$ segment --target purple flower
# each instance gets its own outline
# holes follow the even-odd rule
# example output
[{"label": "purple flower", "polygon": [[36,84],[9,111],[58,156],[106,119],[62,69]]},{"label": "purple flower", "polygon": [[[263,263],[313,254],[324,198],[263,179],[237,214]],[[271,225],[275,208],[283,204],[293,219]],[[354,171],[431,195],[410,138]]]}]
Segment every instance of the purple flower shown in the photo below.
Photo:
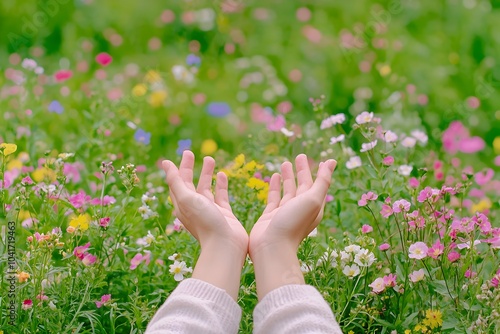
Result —
[{"label": "purple flower", "polygon": [[193,54],[189,54],[186,59],[186,64],[189,66],[199,66],[201,63],[201,58]]},{"label": "purple flower", "polygon": [[58,114],[62,114],[64,110],[64,108],[59,101],[55,100],[54,100],[49,104],[48,108],[49,112],[53,112]]},{"label": "purple flower", "polygon": [[223,117],[227,115],[231,112],[231,108],[230,107],[227,103],[223,102],[213,102],[207,105],[207,113],[215,117]]},{"label": "purple flower", "polygon": [[137,142],[142,143],[145,145],[149,145],[151,137],[151,133],[147,132],[140,128],[138,128],[135,133],[134,136],[134,138]]},{"label": "purple flower", "polygon": [[179,140],[178,143],[178,147],[176,151],[177,155],[182,155],[182,152],[190,149],[192,144],[192,140],[190,139],[187,139],[183,140]]}]

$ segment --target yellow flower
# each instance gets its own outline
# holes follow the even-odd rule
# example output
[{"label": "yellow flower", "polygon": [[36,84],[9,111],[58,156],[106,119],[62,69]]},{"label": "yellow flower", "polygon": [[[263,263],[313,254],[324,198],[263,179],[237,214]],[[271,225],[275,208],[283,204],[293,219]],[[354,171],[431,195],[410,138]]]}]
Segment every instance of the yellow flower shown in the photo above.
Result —
[{"label": "yellow flower", "polygon": [[36,182],[40,182],[44,180],[44,179],[48,179],[50,183],[51,182],[54,182],[56,179],[56,173],[52,170],[46,167],[41,167],[43,168],[39,168],[32,173],[32,179]]},{"label": "yellow flower", "polygon": [[27,281],[29,279],[30,275],[30,274],[23,271],[17,274],[17,275],[19,283],[23,283]]},{"label": "yellow flower", "polygon": [[351,330],[347,333],[350,334],[356,334]]},{"label": "yellow flower", "polygon": [[145,80],[151,83],[159,82],[161,79],[159,73],[153,70],[150,70],[146,73]]},{"label": "yellow flower", "polygon": [[235,163],[233,167],[234,169],[238,169],[238,168],[242,167],[245,162],[245,158],[244,154],[240,154],[234,159],[234,163]]},{"label": "yellow flower", "polygon": [[266,201],[269,189],[269,184],[262,180],[254,177],[250,177],[252,178],[249,178],[246,184],[248,187],[253,189],[257,191],[257,198],[262,201]]},{"label": "yellow flower", "polygon": [[486,210],[491,208],[492,204],[491,200],[488,198],[483,198],[480,202],[471,206],[470,211],[471,213],[482,212]]},{"label": "yellow flower", "polygon": [[76,229],[80,229],[81,231],[85,231],[89,228],[89,224],[91,220],[91,218],[89,214],[81,214],[77,217],[73,217],[68,225]]},{"label": "yellow flower", "polygon": [[436,328],[442,325],[443,322],[442,317],[442,313],[438,310],[427,310],[426,313],[426,318],[422,321],[424,325],[428,326],[432,329]]},{"label": "yellow flower", "polygon": [[141,96],[145,95],[147,91],[147,88],[145,84],[137,84],[137,85],[133,87],[132,92],[133,95],[138,97]]},{"label": "yellow flower", "polygon": [[162,106],[165,101],[167,97],[167,95],[166,91],[160,90],[159,90],[151,93],[149,97],[149,103],[154,107],[158,107]]},{"label": "yellow flower", "polygon": [[211,139],[206,139],[208,140],[204,140],[201,145],[201,153],[204,155],[211,155],[216,152],[218,147],[216,142],[215,141]]},{"label": "yellow flower", "polygon": [[23,221],[33,216],[29,211],[23,210],[22,209],[19,211],[18,218],[19,216],[19,221]]},{"label": "yellow flower", "polygon": [[500,136],[498,137],[496,137],[493,142],[493,147],[496,154],[500,154]]},{"label": "yellow flower", "polygon": [[[0,148],[3,148],[3,155],[6,156],[7,156],[17,151],[17,146],[16,144],[6,143],[2,143],[1,145],[0,143]],[[0,151],[1,153],[1,149]]]},{"label": "yellow flower", "polygon": [[407,329],[408,330],[405,330],[404,334],[411,334],[411,330]]},{"label": "yellow flower", "polygon": [[23,165],[21,161],[22,160],[16,159],[12,159],[7,165],[7,170],[21,169]]}]

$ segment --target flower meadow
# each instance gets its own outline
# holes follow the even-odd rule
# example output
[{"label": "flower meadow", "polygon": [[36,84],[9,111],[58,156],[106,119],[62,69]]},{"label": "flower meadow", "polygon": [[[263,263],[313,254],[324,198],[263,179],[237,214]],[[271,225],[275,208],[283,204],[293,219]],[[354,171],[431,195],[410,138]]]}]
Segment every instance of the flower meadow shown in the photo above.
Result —
[{"label": "flower meadow", "polygon": [[[356,8],[328,2],[293,2],[185,1],[139,8],[128,0],[116,11],[114,1],[54,1],[42,6],[28,0],[25,7],[15,8],[8,0],[0,8],[12,11],[0,26],[3,32],[0,67],[0,333],[143,333],[150,319],[181,280],[190,277],[200,250],[199,245],[173,214],[173,208],[160,164],[163,159],[179,160],[184,149],[196,152],[198,173],[202,156],[211,155],[228,178],[232,210],[249,231],[264,209],[271,175],[299,153],[307,153],[313,172],[327,158],[339,161],[327,198],[323,223],[300,245],[299,256],[307,283],[317,287],[331,307],[344,333],[497,333],[500,329],[500,79],[499,51],[484,45],[500,38],[493,24],[500,14],[500,5],[493,1],[393,1],[386,5],[360,0]],[[252,333],[252,312],[257,302],[252,262],[245,261],[238,302],[243,310],[240,333]],[[15,24],[16,16],[28,18]],[[40,24],[42,14],[49,19]]]}]

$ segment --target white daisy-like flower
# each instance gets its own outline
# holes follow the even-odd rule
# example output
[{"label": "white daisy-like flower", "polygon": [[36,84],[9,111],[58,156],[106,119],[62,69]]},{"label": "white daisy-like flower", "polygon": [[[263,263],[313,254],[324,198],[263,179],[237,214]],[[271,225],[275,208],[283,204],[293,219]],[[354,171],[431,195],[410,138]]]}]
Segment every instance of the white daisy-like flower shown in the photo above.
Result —
[{"label": "white daisy-like flower", "polygon": [[174,261],[174,264],[173,264],[169,266],[170,268],[169,272],[174,275],[174,280],[179,282],[183,280],[184,279],[184,275],[188,273],[192,273],[192,268],[188,267],[184,261],[178,262],[180,261]]},{"label": "white daisy-like flower", "polygon": [[360,274],[360,268],[355,264],[351,265],[353,266],[346,265],[343,269],[342,271],[347,277],[352,278]]},{"label": "white daisy-like flower", "polygon": [[409,165],[401,165],[400,167],[399,165],[398,172],[399,174],[405,176],[409,176],[410,174],[413,169],[413,167]]},{"label": "white daisy-like flower", "polygon": [[353,169],[361,166],[362,165],[361,158],[357,156],[352,156],[346,163],[346,167],[349,169]]},{"label": "white daisy-like flower", "polygon": [[415,138],[411,137],[406,137],[401,141],[401,145],[405,147],[410,148],[414,147],[417,141]]},{"label": "white daisy-like flower", "polygon": [[362,143],[362,147],[360,151],[361,152],[366,152],[374,148],[377,144],[377,140],[367,143]]},{"label": "white daisy-like flower", "polygon": [[371,266],[375,261],[376,259],[373,253],[366,249],[362,249],[355,255],[354,262],[360,266],[365,267]]},{"label": "white daisy-like flower", "polygon": [[279,130],[287,137],[292,137],[295,133],[293,131],[289,130],[284,127]]},{"label": "white daisy-like flower", "polygon": [[342,134],[336,137],[331,137],[330,140],[330,144],[333,144],[331,145],[344,141],[345,137],[346,136]]}]

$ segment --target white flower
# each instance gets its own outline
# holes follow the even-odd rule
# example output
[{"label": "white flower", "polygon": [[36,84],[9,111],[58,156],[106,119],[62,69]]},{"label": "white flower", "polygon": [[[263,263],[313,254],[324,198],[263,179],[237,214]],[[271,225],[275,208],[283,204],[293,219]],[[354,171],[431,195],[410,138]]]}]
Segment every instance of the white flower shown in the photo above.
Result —
[{"label": "white flower", "polygon": [[361,249],[361,247],[359,245],[353,244],[351,245],[347,246],[343,249],[347,252],[350,253],[358,253]]},{"label": "white flower", "polygon": [[346,136],[342,134],[337,137],[331,137],[330,140],[330,144],[333,144],[331,145],[344,141],[345,137]]},{"label": "white flower", "polygon": [[403,139],[401,143],[403,147],[411,148],[415,146],[417,140],[415,138],[411,137],[407,137]]},{"label": "white flower", "polygon": [[355,264],[354,264],[351,266],[347,265],[344,267],[342,272],[347,276],[350,278],[352,278],[360,274],[360,268]]},{"label": "white flower", "polygon": [[398,136],[393,132],[389,130],[384,133],[384,141],[388,143],[395,142],[398,138]]},{"label": "white flower", "polygon": [[292,137],[294,134],[294,132],[285,128],[284,126],[280,131],[287,137]]},{"label": "white flower", "polygon": [[370,266],[374,263],[376,259],[373,253],[366,249],[362,249],[355,255],[354,262],[360,266],[366,267]]},{"label": "white flower", "polygon": [[302,273],[306,273],[310,272],[312,268],[311,267],[311,266],[306,263],[301,261],[301,266],[300,268]]},{"label": "white flower", "polygon": [[180,259],[180,255],[177,253],[175,253],[173,254],[167,258],[172,261],[176,261],[176,260]]},{"label": "white flower", "polygon": [[362,143],[362,150],[361,148],[360,152],[366,152],[374,148],[377,144],[377,140],[367,143]]},{"label": "white flower", "polygon": [[32,59],[26,58],[24,59],[23,60],[21,66],[26,69],[28,70],[32,70],[36,69],[37,65],[36,61]]},{"label": "white flower", "polygon": [[44,69],[45,68],[38,66],[34,69],[34,73],[40,75],[44,73]]},{"label": "white flower", "polygon": [[409,165],[401,165],[398,169],[398,173],[401,175],[405,176],[409,176],[411,172],[413,169],[413,167]]},{"label": "white flower", "polygon": [[149,219],[149,218],[157,216],[157,213],[156,213],[150,209],[148,205],[143,204],[142,206],[138,208],[138,210],[141,215],[143,219]]},{"label": "white flower", "polygon": [[142,195],[141,199],[143,204],[143,205],[147,205],[152,202],[157,200],[156,196],[154,196],[150,197],[147,192],[146,194]]},{"label": "white flower", "polygon": [[332,127],[333,125],[340,124],[344,123],[346,119],[345,116],[345,114],[341,113],[338,114],[330,116],[323,120],[320,126],[320,128],[321,130]]},{"label": "white flower", "polygon": [[361,124],[363,124],[368,123],[372,121],[374,116],[373,112],[370,112],[364,111],[356,117],[356,123]]},{"label": "white flower", "polygon": [[361,160],[361,158],[357,156],[353,156],[355,157],[351,157],[346,163],[346,167],[349,169],[353,169],[361,166],[362,165]]},{"label": "white flower", "polygon": [[174,280],[177,281],[181,281],[184,279],[184,275],[188,273],[192,273],[192,268],[188,267],[184,261],[180,262],[178,261],[174,261],[174,264],[173,264],[169,266],[170,268],[169,272],[174,275]]},{"label": "white flower", "polygon": [[411,273],[409,275],[410,280],[414,283],[418,282],[424,279],[425,275],[425,273],[423,269],[419,269],[421,270],[414,271]]},{"label": "white flower", "polygon": [[353,258],[352,254],[345,251],[341,251],[340,254],[340,259],[342,263],[344,263],[351,262]]},{"label": "white flower", "polygon": [[54,301],[50,301],[48,305],[48,306],[51,310],[55,310],[56,309],[56,305],[52,302]]},{"label": "white flower", "polygon": [[187,84],[191,84],[194,80],[194,76],[192,72],[191,72],[185,67],[181,65],[176,65],[172,67],[172,72],[174,76],[174,77],[177,81],[181,81]]},{"label": "white flower", "polygon": [[150,246],[155,240],[154,234],[153,236],[149,230],[147,236],[140,238],[136,240],[136,244],[142,246]]},{"label": "white flower", "polygon": [[426,144],[428,140],[428,136],[422,131],[418,130],[415,130],[411,132],[411,135],[415,138],[420,142],[423,144]]}]

